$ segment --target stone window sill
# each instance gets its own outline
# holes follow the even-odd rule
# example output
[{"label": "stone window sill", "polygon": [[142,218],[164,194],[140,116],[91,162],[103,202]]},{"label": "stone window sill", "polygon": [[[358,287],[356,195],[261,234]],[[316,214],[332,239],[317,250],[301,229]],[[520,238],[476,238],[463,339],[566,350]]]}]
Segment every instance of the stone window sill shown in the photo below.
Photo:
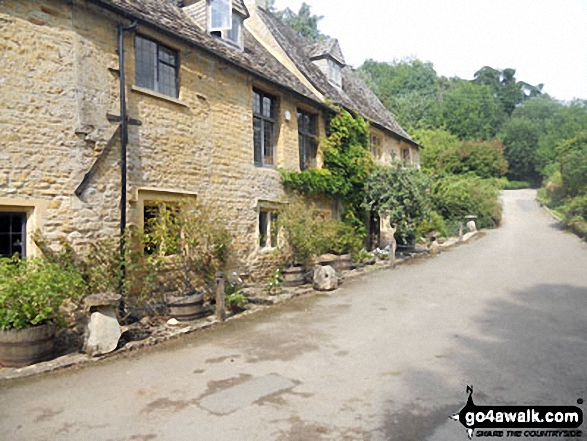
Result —
[{"label": "stone window sill", "polygon": [[189,106],[184,102],[178,99],[144,88],[134,85],[131,86],[131,91],[150,96],[159,99],[176,104],[183,107],[189,108]]}]

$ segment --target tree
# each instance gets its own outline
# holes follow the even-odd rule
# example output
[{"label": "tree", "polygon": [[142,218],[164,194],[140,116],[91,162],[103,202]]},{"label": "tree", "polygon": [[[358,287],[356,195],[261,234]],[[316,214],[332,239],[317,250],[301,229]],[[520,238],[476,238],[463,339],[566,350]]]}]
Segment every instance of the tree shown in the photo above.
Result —
[{"label": "tree", "polygon": [[587,127],[587,108],[580,102],[573,102],[569,106],[545,96],[541,96],[526,101],[513,112],[511,118],[503,125],[500,136],[503,140],[506,159],[510,164],[510,171],[509,176],[514,179],[531,181],[538,184],[544,175],[548,175],[558,169],[557,163],[558,159],[558,147],[567,140],[575,137]]},{"label": "tree", "polygon": [[587,196],[587,131],[579,134],[576,138],[570,139],[559,147],[559,160],[563,186],[563,190],[566,196],[575,197],[581,194]]},{"label": "tree", "polygon": [[490,139],[496,134],[499,110],[490,87],[463,80],[459,80],[443,94],[442,116],[447,129],[462,140],[475,139]]},{"label": "tree", "polygon": [[439,127],[440,114],[437,99],[438,86],[437,81],[437,75],[432,64],[415,59],[396,60],[390,63],[377,62],[369,59],[357,70],[365,81],[375,92],[384,105],[392,112],[400,124],[407,130]]},{"label": "tree", "polygon": [[274,10],[276,16],[280,18],[284,23],[301,35],[313,41],[329,38],[318,30],[318,22],[323,19],[323,16],[318,16],[311,13],[311,6],[304,2],[302,4],[297,14],[289,8],[287,8],[282,11],[275,11],[274,8],[274,3],[273,1],[268,4],[268,9],[273,12]]},{"label": "tree", "polygon": [[474,84],[483,85],[490,87],[500,107],[502,113],[501,118],[502,123],[508,118],[519,104],[529,98],[541,95],[543,85],[533,86],[525,82],[515,80],[516,69],[508,68],[501,71],[484,65],[475,75]]},{"label": "tree", "polygon": [[428,218],[430,214],[430,207],[427,189],[430,185],[429,178],[416,169],[399,166],[393,167],[380,165],[373,169],[366,182],[364,198],[364,207],[367,212],[375,212],[381,215],[389,215],[390,222],[397,225],[397,233],[403,243],[409,243],[414,239],[418,225]]},{"label": "tree", "polygon": [[458,146],[459,142],[458,138],[454,135],[447,131],[442,129],[431,130],[425,129],[416,131],[412,134],[414,139],[423,147],[420,151],[420,160],[422,168],[426,171],[433,173],[439,173],[440,156],[445,152],[454,149]]}]

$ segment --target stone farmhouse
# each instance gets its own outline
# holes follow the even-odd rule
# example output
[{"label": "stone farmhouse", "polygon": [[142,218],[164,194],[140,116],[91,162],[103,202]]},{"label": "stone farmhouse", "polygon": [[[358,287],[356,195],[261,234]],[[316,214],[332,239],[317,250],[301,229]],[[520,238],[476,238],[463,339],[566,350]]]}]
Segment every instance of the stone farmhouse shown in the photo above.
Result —
[{"label": "stone farmhouse", "polygon": [[[243,271],[261,269],[271,258],[272,243],[269,232],[286,197],[277,168],[297,170],[321,165],[319,140],[326,134],[326,122],[332,114],[331,103],[359,113],[371,122],[371,150],[377,161],[388,163],[397,159],[419,164],[419,148],[345,61],[336,39],[312,43],[294,32],[265,9],[261,0],[5,0],[0,2],[0,92],[3,100],[0,116],[0,255],[34,255],[38,252],[31,237],[39,229],[49,240],[65,237],[79,248],[89,241],[120,234],[121,224],[142,226],[151,206],[159,201],[176,201],[191,197],[218,207],[226,214]],[[335,202],[322,201],[321,208],[337,216]]]}]

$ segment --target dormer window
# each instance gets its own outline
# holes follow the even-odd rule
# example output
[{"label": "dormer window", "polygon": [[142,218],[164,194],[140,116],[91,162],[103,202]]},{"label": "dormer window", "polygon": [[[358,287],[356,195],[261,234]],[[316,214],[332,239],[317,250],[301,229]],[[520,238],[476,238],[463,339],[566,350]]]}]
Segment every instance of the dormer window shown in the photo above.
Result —
[{"label": "dormer window", "polygon": [[310,59],[322,72],[328,79],[329,83],[342,90],[342,68],[346,65],[338,41],[335,39],[328,39],[316,42],[309,50]]},{"label": "dormer window", "polygon": [[232,26],[230,30],[223,31],[222,38],[231,42],[240,47],[242,47],[242,35],[243,17],[237,14],[233,13],[232,16]]},{"label": "dormer window", "polygon": [[328,59],[328,74],[329,82],[339,88],[343,88],[342,87],[341,66],[335,61],[331,59]]},{"label": "dormer window", "polygon": [[183,9],[193,21],[206,31],[210,35],[219,38],[236,46],[243,49],[243,24],[245,19],[249,16],[248,11],[244,5],[243,0],[184,0],[185,6]]},{"label": "dormer window", "polygon": [[230,30],[232,27],[232,0],[209,0],[209,32],[211,33],[219,31]]}]

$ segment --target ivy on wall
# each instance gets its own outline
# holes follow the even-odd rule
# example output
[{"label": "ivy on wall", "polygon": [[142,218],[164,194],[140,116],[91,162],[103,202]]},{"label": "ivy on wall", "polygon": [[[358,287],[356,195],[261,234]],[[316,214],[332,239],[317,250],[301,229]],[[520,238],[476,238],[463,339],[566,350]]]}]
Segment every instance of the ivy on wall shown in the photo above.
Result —
[{"label": "ivy on wall", "polygon": [[280,169],[283,184],[288,189],[310,196],[325,195],[338,200],[343,203],[345,210],[342,218],[346,223],[352,225],[358,233],[364,234],[364,212],[363,204],[365,187],[367,179],[373,166],[373,162],[369,150],[369,123],[359,115],[354,115],[343,109],[337,109],[338,113],[331,121],[329,127],[329,136],[321,142],[321,148],[323,155],[323,169],[310,169],[299,172]]}]

